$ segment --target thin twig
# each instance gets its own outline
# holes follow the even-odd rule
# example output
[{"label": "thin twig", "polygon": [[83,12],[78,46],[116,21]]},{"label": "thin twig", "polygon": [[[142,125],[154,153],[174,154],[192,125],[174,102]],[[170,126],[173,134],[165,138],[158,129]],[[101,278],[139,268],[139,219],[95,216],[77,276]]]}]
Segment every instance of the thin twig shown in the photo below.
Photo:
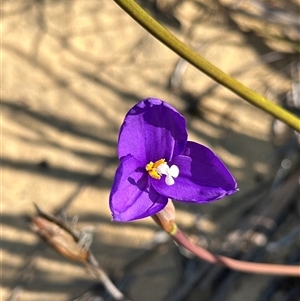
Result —
[{"label": "thin twig", "polygon": [[126,301],[130,301],[130,300],[125,298],[125,297],[113,283],[106,273],[100,267],[98,262],[94,256],[90,251],[88,263],[90,267],[94,270],[94,273],[98,280],[102,283],[106,290],[114,299],[119,300]]}]

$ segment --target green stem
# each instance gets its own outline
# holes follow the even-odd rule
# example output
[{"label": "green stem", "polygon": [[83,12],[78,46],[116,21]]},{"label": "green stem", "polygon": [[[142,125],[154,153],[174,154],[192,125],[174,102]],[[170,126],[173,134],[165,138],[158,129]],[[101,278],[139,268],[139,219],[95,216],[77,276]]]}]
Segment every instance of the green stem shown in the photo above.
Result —
[{"label": "green stem", "polygon": [[250,103],[289,125],[296,130],[300,132],[300,119],[286,110],[250,89],[245,86],[216,67],[210,63],[189,47],[174,36],[174,35],[161,25],[140,7],[137,3],[132,0],[114,0],[118,5],[151,34],[192,65],[209,76],[217,82],[226,87],[239,96]]}]

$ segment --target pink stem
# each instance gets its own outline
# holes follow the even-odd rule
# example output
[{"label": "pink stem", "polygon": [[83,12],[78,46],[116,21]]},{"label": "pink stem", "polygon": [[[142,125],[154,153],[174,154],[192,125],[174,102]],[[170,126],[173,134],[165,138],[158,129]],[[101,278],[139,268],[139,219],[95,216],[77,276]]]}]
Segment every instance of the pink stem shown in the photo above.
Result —
[{"label": "pink stem", "polygon": [[208,262],[213,264],[217,264],[237,271],[251,273],[272,275],[291,276],[296,277],[300,277],[300,266],[277,265],[273,264],[268,264],[248,262],[232,259],[224,256],[218,255],[213,254],[206,250],[198,246],[194,245],[180,229],[177,230],[172,236],[175,241],[182,246],[200,258]]}]

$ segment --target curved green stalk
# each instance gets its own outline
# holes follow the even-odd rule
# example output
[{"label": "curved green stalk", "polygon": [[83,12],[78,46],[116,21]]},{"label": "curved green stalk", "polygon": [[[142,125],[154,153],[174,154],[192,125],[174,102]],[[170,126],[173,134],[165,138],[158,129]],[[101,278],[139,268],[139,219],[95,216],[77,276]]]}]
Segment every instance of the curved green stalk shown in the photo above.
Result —
[{"label": "curved green stalk", "polygon": [[250,103],[289,125],[296,130],[300,132],[300,119],[286,110],[260,95],[242,84],[219,69],[210,63],[189,47],[174,36],[174,35],[161,25],[140,7],[137,3],[132,0],[114,0],[118,5],[150,33],[159,40],[184,59],[222,85],[226,87],[239,96]]}]

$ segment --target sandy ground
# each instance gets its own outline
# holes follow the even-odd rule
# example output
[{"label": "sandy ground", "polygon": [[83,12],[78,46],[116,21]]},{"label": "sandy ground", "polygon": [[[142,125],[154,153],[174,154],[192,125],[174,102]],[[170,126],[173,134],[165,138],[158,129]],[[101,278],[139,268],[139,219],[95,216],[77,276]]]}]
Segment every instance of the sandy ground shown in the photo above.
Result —
[{"label": "sandy ground", "polygon": [[[1,300],[6,300],[19,283],[24,284],[24,290],[20,291],[19,300],[26,301],[55,300],[64,301],[81,292],[90,285],[90,279],[81,266],[65,260],[48,248],[42,249],[33,262],[31,275],[24,276],[24,267],[29,258],[40,246],[39,239],[30,231],[26,217],[35,213],[34,202],[51,213],[62,207],[84,181],[89,182],[72,200],[68,210],[70,216],[76,215],[79,219],[79,228],[90,224],[95,227],[92,249],[102,266],[108,271],[117,270],[137,254],[158,229],[150,219],[128,224],[111,223],[108,205],[108,195],[117,163],[116,148],[118,130],[126,111],[138,101],[149,96],[158,97],[167,101],[187,116],[190,139],[210,146],[225,162],[238,180],[242,192],[254,186],[257,173],[266,178],[270,167],[269,129],[271,118],[243,101],[191,67],[187,69],[184,79],[184,86],[190,93],[201,96],[202,116],[186,114],[186,101],[169,89],[169,79],[178,60],[178,56],[152,37],[129,17],[111,0],[30,1],[2,1],[2,105],[2,192],[1,196],[2,212],[2,277]],[[207,59],[260,93],[273,97],[288,90],[289,84],[285,77],[278,75],[275,69],[260,61],[261,56],[271,50],[264,44],[252,44],[250,39],[229,24],[224,26],[217,16],[203,18],[201,7],[191,2],[185,2],[177,8],[176,16],[182,25],[181,29],[163,23],[179,37],[200,51]],[[144,269],[145,273],[139,277],[131,294],[132,300],[160,300],[176,279],[176,264],[171,256],[164,254],[162,262]],[[206,230],[216,234],[226,221],[211,221],[208,215],[215,210],[221,210],[236,200],[232,197],[207,206],[178,206],[177,221],[183,228],[194,224],[195,211],[207,216]],[[100,174],[96,181],[90,181],[90,176]]]}]

